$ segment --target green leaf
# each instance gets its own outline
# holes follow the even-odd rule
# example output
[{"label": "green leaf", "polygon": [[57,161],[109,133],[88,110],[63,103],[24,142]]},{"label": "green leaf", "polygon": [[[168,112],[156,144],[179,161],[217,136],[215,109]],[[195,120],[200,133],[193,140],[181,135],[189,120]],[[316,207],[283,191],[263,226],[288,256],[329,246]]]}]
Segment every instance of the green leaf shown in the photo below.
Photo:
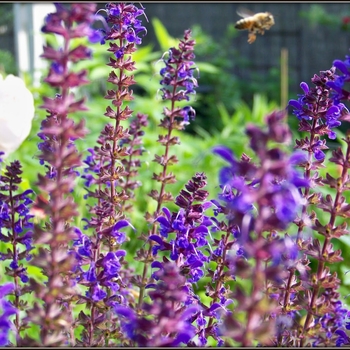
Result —
[{"label": "green leaf", "polygon": [[170,36],[167,30],[160,20],[156,18],[152,18],[152,23],[155,33],[157,39],[162,51],[166,51],[170,48],[173,47],[178,46],[178,40]]},{"label": "green leaf", "polygon": [[209,63],[201,62],[196,63],[196,64],[200,72],[204,72],[209,73],[216,74],[220,73],[220,69],[219,69],[213,65]]}]

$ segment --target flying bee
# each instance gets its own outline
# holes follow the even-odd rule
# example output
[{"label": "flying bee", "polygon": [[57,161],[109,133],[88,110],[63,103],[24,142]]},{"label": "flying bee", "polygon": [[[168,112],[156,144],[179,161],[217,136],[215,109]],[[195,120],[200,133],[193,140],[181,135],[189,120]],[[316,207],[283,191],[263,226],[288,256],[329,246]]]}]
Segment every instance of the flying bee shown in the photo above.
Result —
[{"label": "flying bee", "polygon": [[243,30],[248,29],[249,33],[248,34],[248,42],[249,44],[253,43],[256,39],[256,34],[260,34],[263,35],[265,30],[271,29],[271,26],[275,24],[273,15],[271,13],[267,12],[254,13],[246,9],[237,9],[237,14],[243,18],[236,22],[235,27],[236,29]]}]

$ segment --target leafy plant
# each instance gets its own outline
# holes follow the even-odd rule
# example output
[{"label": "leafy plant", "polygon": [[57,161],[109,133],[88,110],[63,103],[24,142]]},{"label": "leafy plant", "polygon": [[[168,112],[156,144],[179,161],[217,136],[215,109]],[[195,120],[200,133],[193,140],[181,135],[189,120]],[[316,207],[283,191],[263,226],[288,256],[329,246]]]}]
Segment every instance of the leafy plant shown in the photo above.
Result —
[{"label": "leafy plant", "polygon": [[[147,346],[151,347],[210,346],[277,346],[288,347],[350,345],[349,312],[346,298],[349,281],[346,275],[349,263],[343,254],[348,248],[350,131],[343,134],[338,128],[350,119],[350,114],[344,103],[350,99],[346,84],[350,79],[348,60],[335,60],[332,68],[314,75],[311,86],[304,82],[300,84],[303,93],[288,102],[298,123],[298,132],[292,133],[287,122],[287,110],[280,110],[262,94],[255,94],[250,104],[236,100],[233,113],[223,101],[215,102],[219,124],[209,131],[197,124],[194,135],[183,132],[197,118],[192,100],[200,82],[195,57],[196,42],[190,29],[159,58],[159,87],[147,86],[145,78],[150,73],[148,64],[155,58],[147,47],[140,58],[140,74],[135,59],[145,31],[142,21],[145,8],[129,3],[107,3],[103,18],[91,2],[56,5],[56,11],[47,16],[42,31],[49,36],[41,57],[50,63],[41,86],[32,90],[37,102],[45,112],[37,114],[29,144],[36,138],[37,149],[24,146],[12,155],[0,153],[0,226],[1,272],[0,301],[2,310],[0,346]],[[147,93],[153,92],[160,97],[153,105],[152,118],[142,112]],[[102,43],[106,53],[93,56],[91,43]],[[143,86],[135,96],[131,87],[137,83],[137,78],[143,78]],[[164,45],[167,38],[166,31],[157,23],[158,32]],[[100,67],[102,56],[107,69],[104,84]],[[341,146],[328,149],[329,141],[339,138]],[[23,168],[19,159],[29,159],[32,167]],[[103,29],[93,28],[96,20],[103,22]],[[91,58],[99,63],[81,64]],[[103,97],[97,97],[104,85]],[[90,70],[96,80],[89,80]]]}]

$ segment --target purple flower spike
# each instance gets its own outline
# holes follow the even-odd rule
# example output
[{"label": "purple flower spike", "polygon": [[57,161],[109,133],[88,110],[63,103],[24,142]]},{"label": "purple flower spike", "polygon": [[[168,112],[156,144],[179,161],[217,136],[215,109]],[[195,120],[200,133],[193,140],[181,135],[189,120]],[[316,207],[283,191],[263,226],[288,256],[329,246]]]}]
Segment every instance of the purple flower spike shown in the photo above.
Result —
[{"label": "purple flower spike", "polygon": [[12,303],[8,302],[4,297],[9,294],[13,291],[15,287],[13,283],[7,283],[0,287],[0,310],[2,310],[2,314],[0,314],[0,346],[9,346],[9,332],[13,330],[13,325],[11,321],[10,322],[10,317],[19,311],[14,307]]}]

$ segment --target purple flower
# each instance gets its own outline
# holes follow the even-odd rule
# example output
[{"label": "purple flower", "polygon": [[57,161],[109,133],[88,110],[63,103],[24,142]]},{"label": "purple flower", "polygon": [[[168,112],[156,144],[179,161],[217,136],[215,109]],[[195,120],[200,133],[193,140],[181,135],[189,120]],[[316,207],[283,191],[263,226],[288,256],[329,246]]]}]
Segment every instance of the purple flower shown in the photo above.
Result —
[{"label": "purple flower", "polygon": [[91,262],[90,266],[87,272],[83,273],[83,277],[87,282],[94,283],[97,281],[97,277],[95,263],[93,262]]},{"label": "purple flower", "polygon": [[[302,122],[303,120],[314,124],[309,126],[321,135],[327,134],[330,139],[336,139],[336,133],[332,129],[340,126],[341,122],[342,116],[349,113],[345,105],[338,102],[342,99],[346,99],[342,89],[340,87],[340,81],[346,80],[335,75],[335,66],[344,73],[349,74],[344,64],[340,61],[335,61],[331,70],[320,72],[320,76],[315,75],[311,81],[315,84],[315,88],[309,88],[305,82],[299,84],[305,93],[298,96],[298,100],[290,100],[289,104],[293,109],[293,114]],[[323,159],[323,152],[311,145],[317,160]],[[303,130],[308,131],[306,125],[301,123]]]},{"label": "purple flower", "polygon": [[190,123],[190,119],[193,120],[195,119],[196,113],[194,109],[190,106],[185,106],[181,111],[182,116],[183,118],[184,124],[188,124]]},{"label": "purple flower", "polygon": [[186,344],[195,336],[196,330],[194,326],[190,324],[189,320],[193,314],[199,310],[198,306],[193,306],[185,309],[182,307],[187,298],[186,288],[184,288],[185,280],[176,265],[172,263],[163,263],[155,262],[152,266],[160,269],[154,274],[158,284],[152,284],[147,286],[148,289],[153,289],[149,293],[152,303],[143,303],[142,310],[147,314],[152,316],[152,318],[137,315],[131,308],[122,306],[116,306],[115,311],[122,319],[122,328],[125,334],[139,346],[155,347],[170,346],[174,347]]},{"label": "purple flower", "polygon": [[[9,242],[13,245],[12,254],[5,254],[0,257],[0,260],[10,259],[11,262],[9,266],[13,271],[8,273],[11,277],[18,276],[24,284],[28,281],[27,271],[19,261],[25,258],[28,262],[31,258],[30,251],[34,248],[32,245],[32,239],[33,233],[31,230],[33,227],[32,218],[34,217],[30,213],[30,207],[32,200],[28,197],[34,192],[31,190],[27,190],[22,193],[18,193],[18,184],[22,183],[21,174],[22,174],[21,165],[17,160],[8,165],[3,175],[0,175],[0,228],[2,232],[7,232],[7,234],[0,234],[0,240],[4,242]],[[24,245],[24,250],[19,249]]]},{"label": "purple flower", "polygon": [[7,295],[11,293],[14,289],[14,284],[12,283],[7,283],[1,286],[0,287],[0,299],[2,299]]},{"label": "purple flower", "polygon": [[334,60],[333,63],[333,67],[334,67],[339,70],[341,74],[335,77],[335,79],[326,83],[327,87],[331,88],[332,90],[332,96],[336,104],[337,104],[342,100],[348,100],[350,95],[350,93],[344,89],[344,87],[345,83],[350,81],[349,60],[349,56],[346,56],[346,59],[344,61],[338,60]]},{"label": "purple flower", "polygon": [[210,233],[209,228],[214,224],[208,217],[204,215],[204,211],[208,209],[212,206],[212,202],[206,202],[199,204],[194,204],[195,201],[202,202],[206,199],[208,193],[202,189],[206,184],[206,177],[201,173],[197,173],[186,185],[186,190],[180,191],[180,195],[176,198],[175,203],[180,206],[180,210],[171,214],[167,208],[162,209],[165,216],[160,216],[156,219],[160,224],[160,233],[162,237],[167,238],[170,233],[175,232],[176,234],[175,238],[168,243],[158,236],[152,235],[149,238],[159,244],[153,246],[153,254],[156,255],[159,250],[166,250],[170,251],[170,258],[174,261],[182,261],[181,267],[188,271],[187,277],[190,283],[196,283],[204,274],[204,264],[209,262],[209,258],[199,249],[202,247],[207,247],[209,244],[207,237]]},{"label": "purple flower", "polygon": [[[118,277],[118,273],[121,267],[117,253],[112,252],[108,252],[105,257],[98,261],[98,266],[101,266],[103,269],[103,276],[108,279],[110,279],[114,277]],[[125,256],[125,251],[124,254]]]},{"label": "purple flower", "polygon": [[105,30],[102,29],[94,30],[92,28],[88,34],[88,36],[89,42],[94,44],[100,42],[98,43],[104,44],[105,42],[105,38],[104,40],[106,33],[105,35]]},{"label": "purple flower", "polygon": [[[86,180],[84,184],[87,187],[89,187],[96,182],[94,175],[95,175],[99,174],[101,165],[96,154],[94,149],[90,148],[86,149],[90,154],[85,158],[84,163],[88,166],[84,169],[84,173],[85,174],[80,177]],[[86,199],[87,195],[85,195]]]},{"label": "purple flower", "polygon": [[160,232],[161,236],[166,237],[167,237],[169,233],[173,232],[173,229],[171,223],[170,224],[171,219],[171,215],[170,211],[166,208],[162,208],[163,213],[164,211],[165,216],[160,216],[155,220],[158,221],[160,224]]},{"label": "purple flower", "polygon": [[317,140],[312,146],[311,148],[314,154],[316,160],[321,161],[325,158],[325,153],[320,149],[325,149],[329,148],[325,145],[326,143],[326,141],[324,140]]},{"label": "purple flower", "polygon": [[336,340],[336,346],[339,347],[346,345],[350,345],[350,338],[344,330],[343,330],[340,329],[335,331],[335,334],[338,336]]},{"label": "purple flower", "polygon": [[[160,74],[162,78],[159,83],[164,87],[161,90],[163,100],[181,101],[184,100],[189,101],[189,95],[197,93],[194,89],[198,87],[197,79],[193,76],[193,72],[197,69],[193,60],[195,56],[193,52],[195,43],[195,41],[191,39],[191,31],[187,30],[184,35],[184,39],[180,41],[179,48],[170,48],[168,52],[163,55],[162,60],[166,66],[160,69]],[[184,106],[186,107],[176,109],[171,112],[165,109],[165,115],[173,119],[178,120],[179,125],[183,127],[188,124],[189,124],[190,120],[195,118],[195,112],[193,108],[189,106]]]},{"label": "purple flower", "polygon": [[128,43],[133,43],[137,45],[142,44],[141,33],[146,36],[147,31],[140,20],[136,18],[145,14],[143,7],[140,9],[135,6],[131,4],[119,3],[108,3],[106,7],[108,17],[107,18],[107,22],[112,24],[111,28],[105,36],[104,39],[107,40],[114,40],[119,37],[122,46],[114,50],[115,56],[119,59],[123,57],[123,53],[125,48],[127,47]]},{"label": "purple flower", "polygon": [[[45,19],[45,23],[42,29],[42,33],[53,33],[64,36],[66,38],[82,37],[86,36],[93,42],[101,41],[97,39],[96,30],[92,29],[91,25],[102,16],[95,16],[96,4],[91,3],[87,4],[71,4],[69,8],[59,3],[55,3],[56,11],[57,12],[48,14]],[[75,21],[78,25],[72,31],[71,24]]]},{"label": "purple flower", "polygon": [[98,286],[97,285],[93,285],[90,290],[86,292],[86,297],[90,299],[95,302],[97,302],[104,299],[107,295],[107,293]]},{"label": "purple flower", "polygon": [[[294,166],[305,159],[301,157],[299,152],[289,158],[277,149],[263,151],[264,143],[262,143],[258,149],[261,153],[262,161],[269,165],[265,169],[266,173],[263,178],[256,178],[254,174],[259,174],[257,167],[253,164],[242,160],[240,162],[235,159],[231,150],[224,146],[218,146],[213,149],[213,152],[229,162],[230,166],[223,167],[219,174],[219,178],[222,188],[222,192],[218,198],[224,201],[228,210],[237,213],[241,216],[245,215],[250,212],[252,216],[254,208],[254,203],[262,201],[274,209],[273,217],[266,213],[266,220],[273,221],[275,225],[284,227],[293,221],[302,202],[302,198],[299,191],[299,187],[306,187],[310,184],[294,168]],[[260,131],[254,128],[250,128],[249,133],[253,139]],[[259,199],[260,187],[263,186],[265,199]],[[267,139],[267,135],[262,137]]]},{"label": "purple flower", "polygon": [[13,283],[7,283],[0,287],[0,309],[2,309],[2,313],[0,316],[0,346],[9,346],[8,341],[9,342],[8,338],[10,330],[12,330],[13,325],[9,318],[18,312],[16,308],[11,303],[7,301],[4,297],[9,294],[13,291],[15,287]]},{"label": "purple flower", "polygon": [[125,241],[126,237],[124,232],[120,231],[120,229],[125,227],[129,226],[133,228],[134,231],[135,229],[129,222],[125,220],[121,220],[114,225],[112,230],[111,235],[116,238],[116,242],[119,244],[121,244]]}]

